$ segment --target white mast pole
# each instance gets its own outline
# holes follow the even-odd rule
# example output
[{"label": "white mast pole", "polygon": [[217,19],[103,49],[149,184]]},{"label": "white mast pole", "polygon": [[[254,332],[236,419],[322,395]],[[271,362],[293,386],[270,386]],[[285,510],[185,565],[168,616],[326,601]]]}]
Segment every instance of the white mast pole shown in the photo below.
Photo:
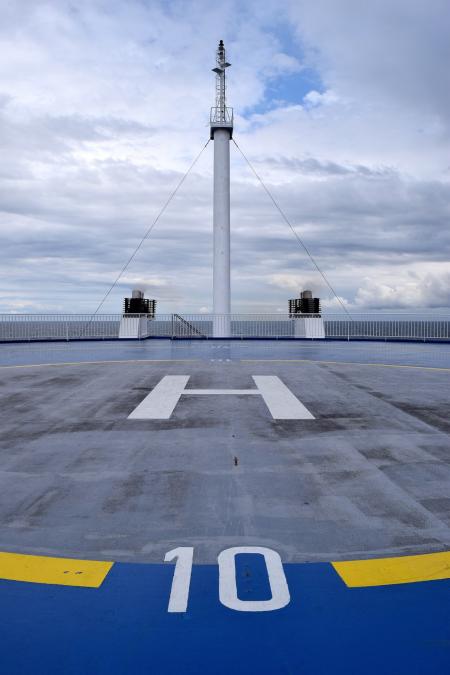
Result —
[{"label": "white mast pole", "polygon": [[230,297],[230,143],[233,129],[233,110],[226,107],[225,69],[231,65],[226,61],[224,44],[221,39],[217,51],[216,66],[213,70],[216,74],[216,106],[211,109],[211,137],[214,141],[214,187],[213,210],[214,249],[213,272],[213,337],[230,337],[230,314],[231,310]]}]

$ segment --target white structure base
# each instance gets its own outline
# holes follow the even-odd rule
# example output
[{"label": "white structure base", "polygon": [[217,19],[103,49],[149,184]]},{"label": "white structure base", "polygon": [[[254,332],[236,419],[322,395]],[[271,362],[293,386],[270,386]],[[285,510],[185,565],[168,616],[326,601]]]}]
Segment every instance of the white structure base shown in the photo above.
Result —
[{"label": "white structure base", "polygon": [[213,315],[213,337],[222,338],[230,337],[231,333],[231,324],[230,315]]},{"label": "white structure base", "polygon": [[146,337],[148,333],[147,326],[147,316],[135,316],[131,315],[129,316],[123,316],[120,323],[119,334],[119,339],[138,339]]},{"label": "white structure base", "polygon": [[294,335],[296,338],[319,339],[324,339],[325,335],[324,322],[322,317],[299,317],[294,319]]}]

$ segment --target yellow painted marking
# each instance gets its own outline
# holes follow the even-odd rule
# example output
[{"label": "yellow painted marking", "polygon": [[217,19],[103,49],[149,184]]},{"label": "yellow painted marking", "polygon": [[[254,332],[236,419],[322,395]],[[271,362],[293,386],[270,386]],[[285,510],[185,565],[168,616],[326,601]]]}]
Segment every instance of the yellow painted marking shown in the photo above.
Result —
[{"label": "yellow painted marking", "polygon": [[[375,363],[369,363],[338,361],[301,359],[240,359],[235,362],[248,363],[304,363],[321,364],[342,365],[365,366],[390,368],[405,369],[417,369],[435,371],[450,372],[450,368],[407,365]],[[47,367],[70,366],[76,366],[102,364],[159,363],[182,363],[201,362],[203,359],[132,359],[128,360],[110,360],[88,361],[49,363],[27,364],[0,366],[0,369],[17,369]]]},{"label": "yellow painted marking", "polygon": [[446,579],[450,579],[450,551],[448,552],[436,553],[399,557],[349,561],[331,563],[336,571],[348,587],[363,587],[401,584]]},{"label": "yellow painted marking", "polygon": [[340,361],[312,360],[308,359],[246,359],[240,361],[244,363],[268,363],[266,362],[275,363],[306,363],[321,364],[344,365],[365,366],[406,369],[415,369],[450,372],[450,368],[435,367],[431,367],[408,365],[373,363],[350,362]]},{"label": "yellow painted marking", "polygon": [[112,562],[70,559],[0,552],[0,578],[9,580],[36,583],[96,588],[100,587],[113,564]]},{"label": "yellow painted marking", "polygon": [[199,361],[199,359],[135,359],[125,360],[110,360],[88,361],[67,362],[51,363],[27,364],[14,365],[0,366],[0,369],[34,368],[42,367],[72,366],[100,364],[114,364],[145,363],[188,362]]}]

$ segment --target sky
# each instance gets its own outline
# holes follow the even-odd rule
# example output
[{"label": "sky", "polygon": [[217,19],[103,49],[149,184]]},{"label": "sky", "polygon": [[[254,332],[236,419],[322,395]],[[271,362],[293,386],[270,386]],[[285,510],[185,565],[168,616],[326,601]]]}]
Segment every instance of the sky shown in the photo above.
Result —
[{"label": "sky", "polygon": [[[232,67],[227,70],[228,104],[235,109],[235,137],[350,312],[445,309],[450,307],[450,3],[446,0],[272,0],[184,1],[122,0],[0,0],[0,313],[94,312],[171,192],[209,137],[209,111],[214,102],[214,61],[218,40],[223,38]],[[100,310],[117,314],[133,287],[144,288],[147,296],[158,300],[158,312],[212,312],[212,173],[213,147],[211,142]],[[341,308],[233,144],[231,159],[232,312],[287,312],[287,300],[309,287],[330,313]]]}]

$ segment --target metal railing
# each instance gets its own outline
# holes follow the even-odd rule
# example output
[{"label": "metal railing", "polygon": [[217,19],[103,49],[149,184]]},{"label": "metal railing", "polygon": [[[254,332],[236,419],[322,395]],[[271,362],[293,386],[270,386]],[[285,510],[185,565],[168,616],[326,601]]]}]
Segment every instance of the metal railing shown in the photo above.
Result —
[{"label": "metal railing", "polygon": [[118,337],[121,315],[87,315],[23,314],[2,314],[0,318],[0,342],[10,341],[61,340],[94,339],[110,339]]},{"label": "metal railing", "polygon": [[325,335],[329,338],[353,340],[351,339],[401,340],[424,341],[450,341],[450,315],[404,314],[378,313],[376,314],[352,314],[351,319],[341,315],[337,317],[330,314],[324,315]]},{"label": "metal railing", "polygon": [[234,115],[232,107],[223,107],[215,106],[211,107],[210,114],[210,125],[215,127],[224,126],[233,126],[233,119]]},{"label": "metal railing", "polygon": [[[352,314],[351,320],[347,315],[323,312],[322,316],[324,320],[325,337],[329,339],[362,340],[374,340],[450,341],[450,314],[394,314],[390,313]],[[2,314],[0,318],[0,342],[20,341],[85,340],[93,339],[102,340],[118,339],[122,314],[95,315],[79,314],[75,315],[45,314]],[[143,322],[140,338],[182,338],[198,339],[213,338],[214,316],[205,314],[160,314]],[[297,319],[285,314],[231,314],[228,322],[231,338],[247,338],[274,339],[293,338],[302,334],[296,328]]]}]

